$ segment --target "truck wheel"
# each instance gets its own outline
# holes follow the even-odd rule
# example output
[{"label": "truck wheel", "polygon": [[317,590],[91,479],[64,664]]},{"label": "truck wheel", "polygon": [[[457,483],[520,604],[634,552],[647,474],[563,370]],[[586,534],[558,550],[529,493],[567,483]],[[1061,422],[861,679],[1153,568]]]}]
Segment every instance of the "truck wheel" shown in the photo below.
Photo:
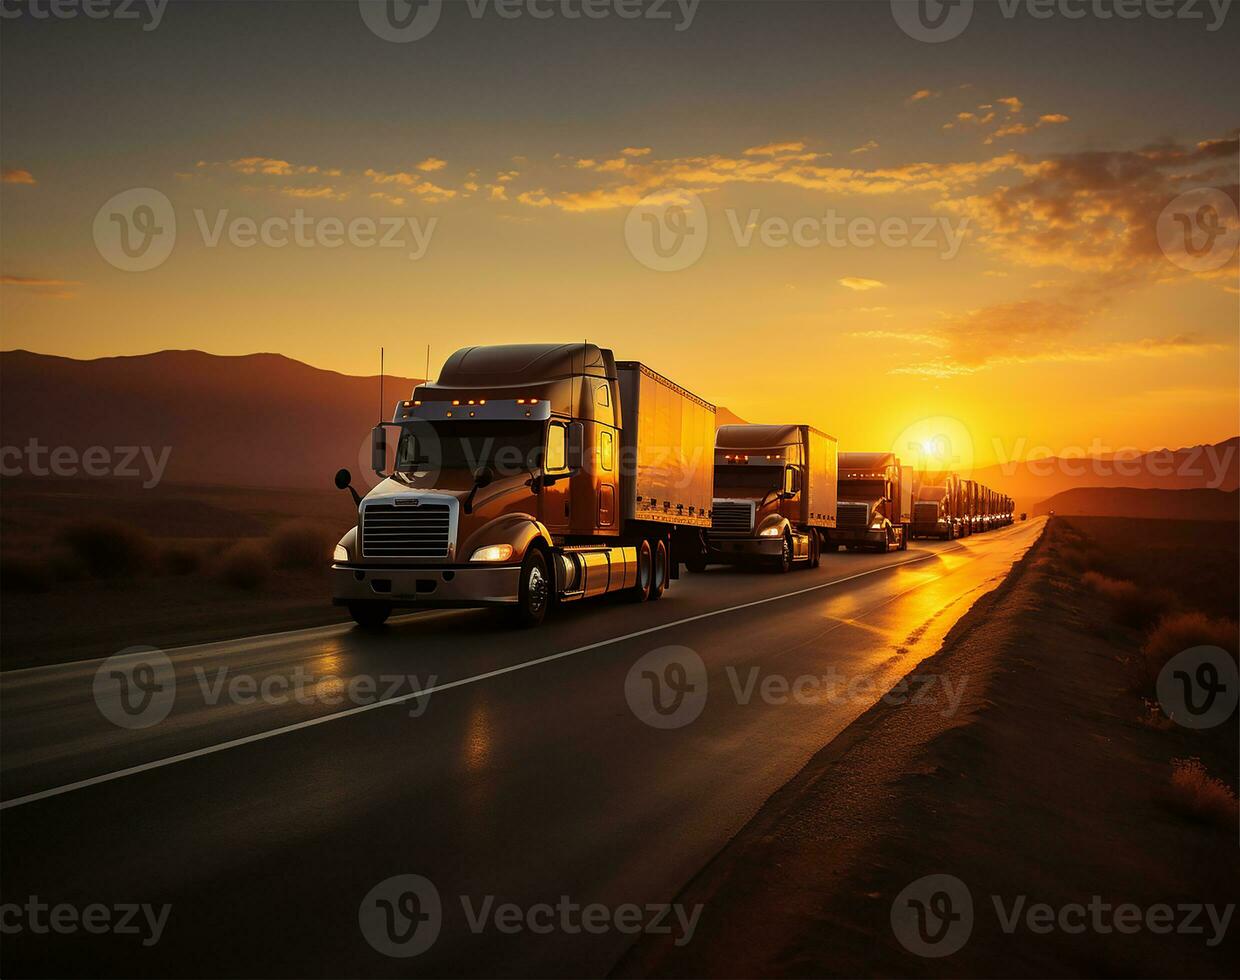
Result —
[{"label": "truck wheel", "polygon": [[790,571],[793,563],[792,553],[792,546],[790,537],[786,535],[782,539],[783,543],[780,555],[775,566],[777,572],[782,574]]},{"label": "truck wheel", "polygon": [[660,539],[656,544],[654,549],[653,576],[650,591],[650,601],[658,600],[664,593],[670,581],[670,557],[668,547],[665,540]]},{"label": "truck wheel", "polygon": [[381,602],[361,601],[348,603],[348,610],[356,624],[364,629],[372,630],[377,629],[384,624],[391,614],[391,605]]},{"label": "truck wheel", "polygon": [[820,567],[821,547],[818,536],[816,532],[811,532],[809,548],[809,566],[811,569]]},{"label": "truck wheel", "polygon": [[637,547],[637,565],[636,584],[626,594],[630,601],[639,603],[646,602],[650,597],[651,584],[653,579],[653,570],[654,558],[653,551],[648,540],[643,539]]},{"label": "truck wheel", "polygon": [[705,572],[708,564],[706,556],[695,556],[685,561],[685,566],[688,571],[695,574],[699,574]]},{"label": "truck wheel", "polygon": [[907,551],[909,543],[907,528],[906,528],[901,531],[900,540],[899,551]]},{"label": "truck wheel", "polygon": [[885,554],[889,552],[890,548],[890,540],[884,535],[883,539],[876,547],[876,551],[881,554]]},{"label": "truck wheel", "polygon": [[513,614],[516,624],[521,627],[535,627],[543,622],[550,604],[552,587],[545,557],[537,547],[529,547],[521,568],[519,584],[518,601]]}]

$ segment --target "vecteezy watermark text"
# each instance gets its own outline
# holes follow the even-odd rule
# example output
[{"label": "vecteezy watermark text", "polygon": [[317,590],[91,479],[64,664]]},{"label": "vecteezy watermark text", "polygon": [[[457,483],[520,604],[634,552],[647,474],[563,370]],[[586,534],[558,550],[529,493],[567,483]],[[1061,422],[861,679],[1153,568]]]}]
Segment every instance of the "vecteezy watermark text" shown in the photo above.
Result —
[{"label": "vecteezy watermark text", "polygon": [[[504,935],[529,934],[603,935],[612,932],[628,935],[647,934],[669,936],[677,948],[688,944],[694,936],[704,907],[700,904],[689,907],[676,903],[625,903],[612,906],[601,902],[579,902],[564,894],[554,900],[526,905],[498,900],[496,895],[474,896],[464,894],[457,896],[467,930],[476,935],[491,931]],[[436,942],[446,913],[443,900],[434,884],[422,875],[402,874],[385,879],[369,891],[359,905],[359,926],[368,943],[380,953],[395,958],[409,958],[425,952]]]},{"label": "vecteezy watermark text", "polygon": [[72,20],[82,16],[94,20],[143,21],[142,30],[149,33],[159,27],[170,0],[0,0],[0,18],[11,19],[26,17],[35,20]]},{"label": "vecteezy watermark text", "polygon": [[143,488],[152,489],[161,481],[171,456],[172,447],[128,446],[92,446],[82,450],[69,446],[46,446],[36,437],[31,437],[24,446],[0,446],[0,475],[7,477],[25,476],[44,477],[50,476],[71,477],[82,475],[95,478],[111,477],[141,479]]},{"label": "vecteezy watermark text", "polygon": [[33,894],[24,903],[8,902],[0,905],[0,934],[13,935],[24,933],[66,935],[82,932],[96,935],[141,936],[141,946],[149,948],[158,943],[168,922],[172,906],[166,903],[158,906],[147,903],[120,903],[113,905],[94,903],[81,907],[68,903],[49,904]]},{"label": "vecteezy watermark text", "polygon": [[1236,447],[1228,445],[1207,445],[1176,451],[1144,452],[1132,446],[1113,448],[1096,437],[1089,446],[1068,446],[1055,450],[1047,446],[1032,446],[1022,437],[1009,447],[998,438],[991,442],[1001,470],[1005,476],[1012,476],[1022,465],[1031,476],[1048,477],[1056,474],[1076,478],[1087,476],[1136,478],[1142,476],[1165,478],[1171,476],[1201,479],[1206,487],[1217,488],[1225,482],[1236,453]]}]

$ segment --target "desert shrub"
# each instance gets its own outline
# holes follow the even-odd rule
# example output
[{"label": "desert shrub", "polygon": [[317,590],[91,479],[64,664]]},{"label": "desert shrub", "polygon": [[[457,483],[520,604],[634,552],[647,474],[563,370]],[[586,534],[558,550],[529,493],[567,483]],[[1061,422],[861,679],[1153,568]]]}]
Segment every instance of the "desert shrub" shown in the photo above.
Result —
[{"label": "desert shrub", "polygon": [[181,546],[167,546],[160,551],[159,560],[160,569],[167,574],[177,576],[188,575],[198,571],[202,565],[202,556],[200,552],[192,548]]},{"label": "desert shrub", "polygon": [[1198,758],[1172,759],[1172,770],[1168,800],[1174,809],[1194,820],[1232,831],[1236,830],[1238,814],[1237,798],[1230,788],[1220,780],[1209,775]]},{"label": "desert shrub", "polygon": [[20,556],[5,557],[0,563],[0,589],[6,592],[21,593],[44,593],[51,590],[54,580],[54,574],[48,562]]},{"label": "desert shrub", "polygon": [[1097,572],[1089,571],[1083,574],[1081,580],[1084,585],[1108,600],[1111,606],[1113,618],[1122,625],[1138,629],[1149,627],[1168,611],[1174,600],[1165,590],[1139,586],[1130,581],[1114,579]]},{"label": "desert shrub", "polygon": [[257,590],[265,583],[270,571],[270,558],[266,551],[257,543],[250,541],[240,541],[227,548],[219,558],[218,569],[219,577],[226,583],[234,588],[249,591]]},{"label": "desert shrub", "polygon": [[1141,652],[1147,682],[1152,685],[1167,662],[1183,650],[1198,646],[1218,646],[1235,657],[1238,649],[1238,625],[1234,621],[1211,618],[1197,611],[1175,613],[1162,618],[1146,639]]},{"label": "desert shrub", "polygon": [[314,524],[304,521],[290,521],[279,526],[273,534],[270,543],[271,554],[276,565],[281,568],[309,568],[324,567],[330,558],[332,545],[326,534]]},{"label": "desert shrub", "polygon": [[57,536],[83,564],[91,575],[100,578],[117,578],[138,575],[148,567],[152,551],[150,541],[144,533],[133,526],[109,519],[94,519],[75,522],[64,527]]}]

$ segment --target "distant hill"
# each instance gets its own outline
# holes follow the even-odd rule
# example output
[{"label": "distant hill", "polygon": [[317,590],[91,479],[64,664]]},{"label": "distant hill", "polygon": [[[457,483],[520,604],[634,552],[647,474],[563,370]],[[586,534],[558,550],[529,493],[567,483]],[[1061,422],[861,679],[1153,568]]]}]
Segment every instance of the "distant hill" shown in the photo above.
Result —
[{"label": "distant hill", "polygon": [[725,407],[719,406],[716,411],[716,421],[717,427],[721,427],[725,425],[742,424],[747,424],[746,421],[733,413]]},{"label": "distant hill", "polygon": [[[44,448],[72,447],[79,455],[91,447],[149,446],[156,455],[171,446],[163,479],[168,482],[258,487],[332,488],[331,477],[340,466],[350,468],[362,484],[372,485],[365,448],[379,411],[379,377],[355,377],[316,368],[281,355],[266,353],[227,357],[196,351],[164,351],[146,355],[79,360],[15,350],[0,353],[0,445],[23,448],[34,437]],[[420,378],[384,376],[384,415],[388,418],[397,400],[409,396]],[[743,421],[725,408],[718,409],[720,424]]]},{"label": "distant hill", "polygon": [[[332,474],[343,465],[358,473],[361,454],[379,410],[379,377],[357,377],[321,370],[280,355],[263,353],[229,358],[197,351],[166,351],[140,356],[77,360],[16,350],[0,353],[0,444],[21,447],[34,437],[46,447],[71,446],[80,453],[92,446],[129,446],[172,447],[164,480],[239,486],[331,488]],[[388,418],[397,399],[409,396],[419,379],[385,376],[384,411]]]},{"label": "distant hill", "polygon": [[1240,521],[1240,492],[1206,489],[1166,490],[1160,489],[1082,487],[1061,492],[1033,507],[1032,514],[1045,514],[1052,510],[1058,515],[1222,521]]},{"label": "distant hill", "polygon": [[982,483],[1016,499],[1021,509],[1026,509],[1057,494],[1077,487],[1098,487],[1181,490],[1203,488],[1230,491],[1240,488],[1240,438],[1234,437],[1218,444],[1159,450],[1120,457],[1108,456],[1087,459],[1054,457],[1017,463],[995,465],[974,471],[973,477]]}]

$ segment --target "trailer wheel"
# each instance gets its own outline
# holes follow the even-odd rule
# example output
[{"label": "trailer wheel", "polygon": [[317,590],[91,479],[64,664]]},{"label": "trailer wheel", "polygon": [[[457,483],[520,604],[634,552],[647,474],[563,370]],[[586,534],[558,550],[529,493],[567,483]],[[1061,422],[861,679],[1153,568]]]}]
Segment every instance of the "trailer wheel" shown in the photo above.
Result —
[{"label": "trailer wheel", "polygon": [[705,572],[708,564],[707,559],[705,555],[695,555],[684,562],[686,568],[690,573],[699,574]]},{"label": "trailer wheel", "polygon": [[816,531],[811,531],[809,549],[809,567],[812,569],[820,567],[821,551],[821,546],[818,535]]},{"label": "trailer wheel", "polygon": [[662,597],[670,582],[670,554],[666,540],[659,539],[654,548],[653,577],[650,590],[650,601],[655,601]]},{"label": "trailer wheel", "polygon": [[637,547],[637,570],[635,586],[628,590],[626,594],[630,601],[641,603],[649,600],[653,575],[654,556],[649,540],[643,539]]},{"label": "trailer wheel", "polygon": [[901,551],[907,551],[909,546],[908,529],[906,527],[901,530],[900,543],[898,550]]},{"label": "trailer wheel", "polygon": [[538,547],[530,547],[522,564],[519,584],[518,601],[514,611],[514,619],[519,627],[532,627],[540,625],[544,620],[551,600],[552,584],[549,577],[546,559]]},{"label": "trailer wheel", "polygon": [[382,626],[390,616],[391,606],[384,602],[363,601],[348,603],[348,610],[356,624],[364,629],[373,630]]}]

